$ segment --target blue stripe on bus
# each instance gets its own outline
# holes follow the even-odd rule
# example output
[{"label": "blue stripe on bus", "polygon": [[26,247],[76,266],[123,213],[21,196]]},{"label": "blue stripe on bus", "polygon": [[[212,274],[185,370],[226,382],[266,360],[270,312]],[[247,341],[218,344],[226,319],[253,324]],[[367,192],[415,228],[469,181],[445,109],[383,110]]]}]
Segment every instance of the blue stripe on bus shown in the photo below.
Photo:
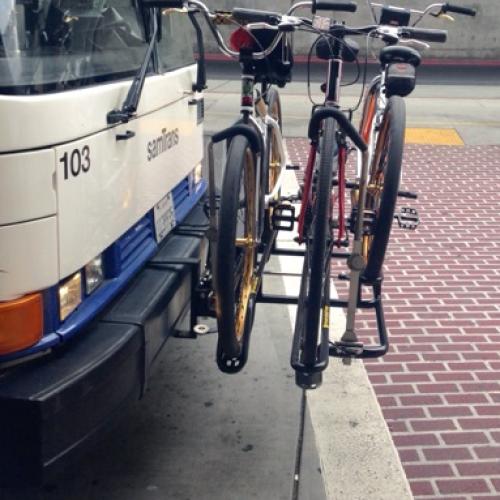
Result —
[{"label": "blue stripe on bus", "polygon": [[187,215],[193,207],[201,198],[206,191],[207,187],[207,181],[203,178],[195,187],[191,195],[188,199],[184,199],[182,203],[175,206],[176,221],[182,221]]},{"label": "blue stripe on bus", "polygon": [[113,279],[103,282],[100,287],[84,300],[75,312],[70,315],[57,331],[63,340],[69,339],[94,319],[110,302],[115,297],[119,294],[126,285],[137,273],[143,266],[145,262],[153,256],[157,250],[159,246],[151,239],[144,242],[136,250],[134,256],[137,260],[122,271],[119,276]]}]

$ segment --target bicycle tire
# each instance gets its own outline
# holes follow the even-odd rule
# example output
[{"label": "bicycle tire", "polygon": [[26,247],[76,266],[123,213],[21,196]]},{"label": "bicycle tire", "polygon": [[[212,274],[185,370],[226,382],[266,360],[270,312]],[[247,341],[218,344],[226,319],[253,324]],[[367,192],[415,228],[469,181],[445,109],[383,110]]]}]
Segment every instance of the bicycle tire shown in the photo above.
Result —
[{"label": "bicycle tire", "polygon": [[237,358],[241,356],[244,350],[244,344],[248,339],[253,323],[254,308],[251,303],[254,294],[252,290],[254,278],[256,257],[256,168],[256,159],[245,137],[237,136],[230,141],[221,192],[216,253],[216,306],[219,342],[218,349],[222,351],[222,356],[229,366]]},{"label": "bicycle tire", "polygon": [[388,100],[374,152],[367,195],[366,209],[374,211],[374,219],[372,235],[363,237],[363,254],[367,264],[361,278],[366,282],[374,282],[382,277],[382,269],[391,231],[399,187],[404,146],[405,122],[405,102],[400,96],[392,96]]},{"label": "bicycle tire", "polygon": [[312,218],[306,233],[306,247],[296,322],[295,328],[305,330],[302,344],[303,356],[302,362],[306,365],[314,366],[316,362],[320,322],[323,306],[327,306],[329,285],[330,242],[332,235],[328,236],[331,214],[331,196],[333,172],[337,164],[338,149],[336,139],[336,121],[332,118],[326,118],[323,123],[321,145],[317,170],[315,195],[312,204]]}]

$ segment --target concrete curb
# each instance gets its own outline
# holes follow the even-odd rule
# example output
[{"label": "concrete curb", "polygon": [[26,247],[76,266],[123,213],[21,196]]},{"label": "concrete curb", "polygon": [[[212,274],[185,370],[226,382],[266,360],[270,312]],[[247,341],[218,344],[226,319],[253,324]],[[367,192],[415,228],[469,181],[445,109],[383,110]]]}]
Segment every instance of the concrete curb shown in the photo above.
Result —
[{"label": "concrete curb", "polygon": [[[330,365],[323,375],[323,385],[317,390],[308,392],[308,406],[317,448],[320,460],[327,498],[331,500],[409,500],[413,498],[408,481],[373,390],[362,362],[356,361],[349,366],[343,365],[340,360],[331,359]],[[287,293],[297,292],[301,267],[300,259],[280,256],[279,263],[280,269],[296,276],[283,278]],[[331,309],[331,330],[336,338],[343,333],[345,326],[345,316],[342,309]],[[297,182],[293,173],[287,173],[283,193],[297,192]],[[289,307],[290,321],[294,324],[296,307]],[[286,245],[288,240],[280,238],[280,243]]]}]

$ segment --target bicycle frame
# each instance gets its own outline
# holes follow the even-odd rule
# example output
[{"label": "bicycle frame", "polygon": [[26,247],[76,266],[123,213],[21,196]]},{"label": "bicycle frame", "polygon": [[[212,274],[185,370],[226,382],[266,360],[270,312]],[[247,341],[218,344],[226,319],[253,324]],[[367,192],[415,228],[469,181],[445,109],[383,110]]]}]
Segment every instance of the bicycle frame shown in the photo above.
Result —
[{"label": "bicycle frame", "polygon": [[[266,144],[268,135],[271,129],[276,133],[278,150],[280,157],[280,174],[271,192],[266,193],[265,181],[268,168],[265,147],[261,149],[257,169],[257,183],[260,187],[259,192],[262,196],[257,200],[258,214],[269,208],[271,202],[280,190],[283,182],[283,175],[286,168],[286,157],[282,134],[278,123],[268,112],[267,106],[263,100],[267,85],[264,85],[263,91],[255,101],[255,83],[253,75],[243,73],[241,77],[241,95],[240,118],[237,122],[253,127],[261,139],[261,144]],[[215,170],[213,148],[213,140],[208,144],[209,174],[209,192],[212,193],[210,207],[212,233],[215,233],[217,229],[214,215],[216,210],[215,203]],[[257,243],[260,243],[263,217],[258,216],[259,228],[257,236]]]},{"label": "bicycle frame", "polygon": [[[339,131],[337,167],[338,179],[338,219],[339,223],[338,236],[336,243],[337,247],[345,246],[346,240],[344,203],[345,189],[345,171],[347,156],[347,146],[345,133],[340,129]],[[341,48],[339,41],[335,41],[332,50],[332,58],[328,61],[327,78],[324,107],[330,107],[339,108],[341,82],[343,66],[343,61],[340,56]],[[311,203],[313,174],[318,145],[317,143],[311,142],[308,160],[305,172],[304,185],[298,222],[298,237],[299,243],[304,243],[304,234],[306,214]],[[359,156],[362,157],[361,151]]]}]

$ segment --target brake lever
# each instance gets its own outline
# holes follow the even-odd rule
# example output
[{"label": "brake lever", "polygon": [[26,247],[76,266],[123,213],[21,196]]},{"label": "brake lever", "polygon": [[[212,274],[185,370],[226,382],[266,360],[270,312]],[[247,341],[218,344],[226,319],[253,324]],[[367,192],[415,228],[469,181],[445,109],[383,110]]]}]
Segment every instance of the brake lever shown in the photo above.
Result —
[{"label": "brake lever", "polygon": [[455,21],[455,18],[445,12],[441,9],[441,10],[435,13],[431,12],[430,15],[433,17],[438,18],[442,20],[453,22]]},{"label": "brake lever", "polygon": [[455,18],[450,15],[446,13],[442,13],[436,17],[438,17],[440,19],[447,21],[454,22],[455,20]]}]

